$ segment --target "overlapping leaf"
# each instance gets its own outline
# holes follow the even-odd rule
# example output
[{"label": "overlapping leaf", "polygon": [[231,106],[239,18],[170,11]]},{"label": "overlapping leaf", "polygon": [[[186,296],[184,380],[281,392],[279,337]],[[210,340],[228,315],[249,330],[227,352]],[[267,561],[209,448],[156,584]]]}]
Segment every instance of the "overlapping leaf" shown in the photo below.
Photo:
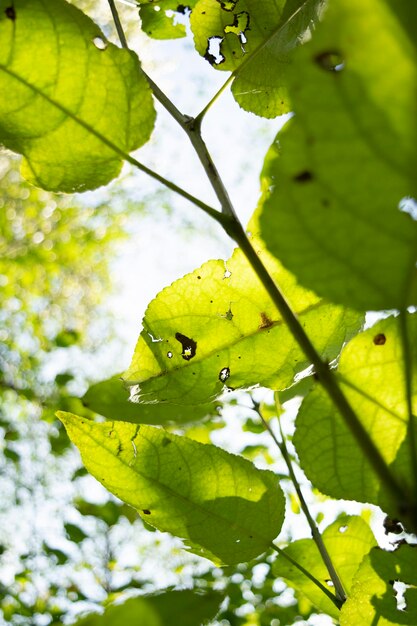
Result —
[{"label": "overlapping leaf", "polygon": [[[296,374],[310,365],[287,328],[261,283],[238,248],[229,261],[211,260],[165,289],[149,304],[143,323],[144,329],[139,338],[130,367],[122,376],[131,389],[132,397],[143,402],[170,402],[176,404],[199,404],[213,399],[225,389],[262,385],[283,389],[291,385]],[[256,249],[268,265],[269,269],[298,316],[319,353],[327,360],[335,358],[344,342],[358,330],[362,320],[355,312],[320,301],[314,294],[299,287],[292,276],[282,268],[276,260],[264,253],[258,240],[253,239]]]},{"label": "overlapping leaf", "polygon": [[215,615],[223,598],[221,594],[213,591],[203,594],[199,594],[190,590],[176,591],[169,590],[159,594],[131,598],[123,603],[109,605],[103,614],[91,614],[76,622],[78,626],[113,626],[117,624],[129,626],[172,626],[173,616],[181,620],[181,626],[200,626]]},{"label": "overlapping leaf", "polygon": [[162,0],[158,1],[150,0],[141,0],[139,12],[141,19],[142,30],[149,36],[155,39],[175,39],[185,37],[186,33],[186,29],[184,24],[178,21],[178,15],[187,13],[195,4],[198,0],[187,0],[186,4],[182,4],[177,0]]},{"label": "overlapping leaf", "polygon": [[87,470],[111,492],[138,510],[146,522],[162,531],[166,531],[184,539],[192,551],[220,563],[232,564],[247,561],[266,551],[280,530],[284,516],[284,497],[277,478],[272,472],[258,469],[247,460],[228,453],[212,445],[201,444],[189,439],[171,434],[151,426],[138,426],[123,422],[95,423],[61,411],[58,415],[63,422],[71,439],[78,447]]},{"label": "overlapping leaf", "polygon": [[199,0],[191,14],[191,27],[193,31],[196,49],[217,69],[233,71],[235,76],[232,89],[234,97],[243,108],[265,117],[274,117],[289,110],[287,87],[287,75],[293,51],[302,41],[317,20],[323,0],[266,0],[262,2],[258,0],[236,0],[221,2],[217,0]]},{"label": "overlapping leaf", "polygon": [[[397,480],[407,495],[407,502],[402,503],[404,513],[406,507],[416,505],[414,478],[410,457],[409,424],[405,377],[405,365],[401,339],[399,318],[390,317],[354,338],[342,351],[338,372],[338,377],[342,390],[391,471],[395,472]],[[398,517],[398,503],[394,501],[387,487],[376,474],[368,459],[322,389],[317,386],[304,400],[297,418],[294,442],[304,470],[314,485],[324,493],[333,497],[375,503]],[[415,349],[417,342],[417,324],[416,315],[408,316],[408,342],[412,351],[411,366],[412,371],[411,392],[414,416],[417,410],[417,355]]]},{"label": "overlapping leaf", "polygon": [[[354,576],[364,557],[376,544],[372,531],[361,517],[342,515],[322,533],[324,543],[345,590],[349,594]],[[320,610],[336,619],[339,619],[339,611],[329,598],[307,577],[298,569],[282,556],[278,556],[274,564],[274,574],[287,580],[290,585],[303,594]],[[324,586],[334,593],[334,589],[329,574],[313,539],[303,539],[291,543],[284,551],[293,559],[300,564]]]},{"label": "overlapping leaf", "polygon": [[121,168],[123,155],[137,148],[147,141],[152,130],[155,116],[150,90],[135,53],[120,49],[107,41],[97,26],[77,8],[62,0],[47,3],[40,0],[16,0],[12,3],[0,0],[0,93],[8,95],[0,101],[0,143],[24,156],[22,171],[25,177],[35,184],[54,191],[70,191],[91,189],[107,183],[118,174]]},{"label": "overlapping leaf", "polygon": [[219,402],[194,405],[153,404],[135,403],[129,402],[129,392],[124,386],[119,376],[91,385],[82,399],[83,404],[89,409],[111,420],[118,420],[143,424],[162,424],[173,423],[177,424],[202,420],[205,417],[218,415]]},{"label": "overlapping leaf", "polygon": [[271,193],[265,204],[261,225],[264,238],[269,248],[298,278],[300,282],[324,297],[364,310],[370,309],[401,308],[417,302],[417,223],[407,212],[413,214],[413,204],[408,198],[416,195],[415,174],[417,160],[416,121],[417,115],[417,66],[416,41],[417,5],[403,0],[394,3],[389,0],[334,0],[310,42],[298,50],[290,72],[290,91],[296,116],[278,136],[282,157],[276,149],[268,155],[271,184]]},{"label": "overlapping leaf", "polygon": [[340,626],[362,626],[366,625],[391,626],[414,626],[417,622],[417,551],[415,545],[402,545],[396,551],[388,552],[375,547],[364,560],[353,582],[351,595],[342,608],[340,616]]}]

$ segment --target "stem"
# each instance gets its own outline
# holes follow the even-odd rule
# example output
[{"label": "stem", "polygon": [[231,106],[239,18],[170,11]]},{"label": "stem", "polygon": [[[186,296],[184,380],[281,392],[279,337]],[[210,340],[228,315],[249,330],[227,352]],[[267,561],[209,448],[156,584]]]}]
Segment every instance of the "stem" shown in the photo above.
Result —
[{"label": "stem", "polygon": [[196,120],[200,126],[202,121],[204,117],[208,111],[225,90],[233,81],[236,76],[232,73],[223,84],[220,88],[211,99],[208,103],[196,117]]},{"label": "stem", "polygon": [[300,571],[320,589],[336,606],[339,610],[342,605],[338,598],[317,579],[307,570],[287,553],[273,543],[270,543],[271,547],[281,556],[287,560],[295,567]]},{"label": "stem", "polygon": [[[278,415],[278,420],[281,438],[281,441],[279,441],[270,425],[263,416],[260,410],[259,404],[252,399],[253,407],[268,432],[279,449],[287,466],[290,478],[296,491],[301,507],[310,527],[313,539],[320,553],[322,559],[327,569],[334,586],[336,596],[341,603],[346,602],[346,593],[342,583],[335,569],[330,556],[324,543],[320,532],[310,512],[307,504],[305,500],[295,473],[290,455],[286,443],[286,441]],[[277,405],[277,414],[280,408]]]},{"label": "stem", "polygon": [[117,9],[115,5],[114,0],[108,0],[114,22],[122,47],[127,49],[128,45],[126,37],[119,17]]},{"label": "stem", "polygon": [[[408,437],[410,448],[411,467],[414,480],[414,485],[417,485],[417,454],[416,433],[415,416],[413,415],[412,396],[412,388],[413,362],[410,347],[410,339],[407,320],[408,314],[406,310],[402,310],[399,316],[400,332],[402,345],[405,383],[405,391],[408,420]],[[412,512],[417,519],[416,503],[412,501]]]}]

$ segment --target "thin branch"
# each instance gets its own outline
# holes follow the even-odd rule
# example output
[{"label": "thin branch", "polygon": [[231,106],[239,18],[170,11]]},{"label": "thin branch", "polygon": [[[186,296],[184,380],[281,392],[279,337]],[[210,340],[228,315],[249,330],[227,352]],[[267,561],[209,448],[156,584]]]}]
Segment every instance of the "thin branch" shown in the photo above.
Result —
[{"label": "thin branch", "polygon": [[208,111],[221,95],[226,89],[233,81],[235,77],[233,73],[232,73],[218,90],[207,104],[195,118],[197,122],[198,122],[200,126],[203,119]]},{"label": "thin branch", "polygon": [[[310,527],[313,539],[320,553],[322,559],[327,569],[335,589],[336,596],[341,603],[344,603],[346,599],[346,594],[342,583],[336,571],[330,556],[324,543],[320,532],[310,512],[295,474],[291,458],[286,444],[286,440],[282,428],[281,423],[278,416],[279,430],[280,428],[281,442],[276,436],[270,425],[263,416],[260,410],[259,404],[252,399],[253,407],[268,432],[280,451],[287,466],[290,478],[293,484],[300,502],[300,505]],[[277,405],[277,414],[280,408]]]},{"label": "thin branch", "polygon": [[300,571],[320,589],[336,606],[339,610],[341,608],[342,604],[331,591],[327,588],[307,570],[299,563],[294,559],[284,550],[280,548],[273,543],[270,543],[271,547],[281,556],[287,560],[295,567]]},{"label": "thin branch", "polygon": [[108,0],[114,22],[122,47],[128,49],[128,45],[127,41],[118,13],[117,9],[115,5],[114,0]]}]

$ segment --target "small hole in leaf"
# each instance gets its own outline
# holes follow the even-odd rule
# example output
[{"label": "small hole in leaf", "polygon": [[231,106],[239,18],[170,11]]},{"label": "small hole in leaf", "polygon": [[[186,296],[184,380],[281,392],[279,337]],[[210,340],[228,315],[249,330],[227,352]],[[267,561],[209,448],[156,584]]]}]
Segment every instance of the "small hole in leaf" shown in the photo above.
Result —
[{"label": "small hole in leaf", "polygon": [[171,359],[173,356],[173,354],[170,350],[167,354],[167,357]]},{"label": "small hole in leaf", "polygon": [[328,587],[334,587],[334,585],[332,581],[333,580],[328,579],[325,581]]},{"label": "small hole in leaf", "polygon": [[399,203],[398,207],[400,211],[409,214],[413,220],[417,220],[417,203],[415,199],[411,197],[404,197]]},{"label": "small hole in leaf", "polygon": [[339,72],[345,68],[344,60],[340,52],[332,50],[334,51],[326,51],[319,54],[314,57],[315,62],[324,70],[329,71],[335,72]]},{"label": "small hole in leaf", "polygon": [[219,374],[219,380],[224,383],[230,376],[230,368],[228,367],[223,367]]},{"label": "small hole in leaf", "polygon": [[240,543],[240,541],[242,540],[238,539],[237,538],[236,543]]},{"label": "small hole in leaf", "polygon": [[228,269],[226,269],[223,276],[224,279],[230,278],[232,274]]},{"label": "small hole in leaf", "polygon": [[93,39],[93,43],[97,49],[101,50],[105,50],[106,49],[108,45],[106,41],[101,37],[98,36]]},{"label": "small hole in leaf", "polygon": [[345,533],[348,529],[348,525],[344,525],[339,527],[339,532],[341,533]]},{"label": "small hole in leaf", "polygon": [[204,57],[211,65],[219,65],[225,61],[225,58],[221,51],[221,46],[224,40],[223,37],[216,36],[208,37],[207,44],[207,48]]},{"label": "small hole in leaf", "polygon": [[407,603],[406,599],[405,594],[410,585],[408,585],[403,582],[396,580],[393,584],[393,589],[395,593],[395,598],[397,607],[397,611],[398,610],[403,612],[407,610]]},{"label": "small hole in leaf", "polygon": [[148,515],[152,514],[151,513],[151,511],[147,509],[145,509],[144,511],[143,509],[143,514]]},{"label": "small hole in leaf", "polygon": [[193,339],[186,336],[178,332],[175,334],[175,338],[181,343],[182,347],[182,352],[181,356],[182,356],[184,360],[189,360],[195,356],[197,347],[197,343]]},{"label": "small hole in leaf", "polygon": [[385,334],[381,333],[379,333],[374,337],[373,342],[376,345],[380,346],[385,344],[386,342],[386,338]]},{"label": "small hole in leaf", "polygon": [[159,12],[161,10],[160,6],[156,5],[153,7],[153,8],[155,12]]}]

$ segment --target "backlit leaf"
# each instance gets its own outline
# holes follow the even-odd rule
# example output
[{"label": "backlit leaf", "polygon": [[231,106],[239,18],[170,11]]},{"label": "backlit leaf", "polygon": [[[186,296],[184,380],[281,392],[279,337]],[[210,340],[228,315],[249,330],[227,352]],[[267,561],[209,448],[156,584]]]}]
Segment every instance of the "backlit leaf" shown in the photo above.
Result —
[{"label": "backlit leaf", "polygon": [[417,622],[417,551],[415,545],[402,545],[396,551],[387,552],[375,547],[364,560],[353,582],[351,595],[342,608],[340,615],[340,626],[362,626],[366,624],[382,626],[414,626]]},{"label": "backlit leaf", "polygon": [[243,108],[265,117],[274,117],[289,110],[287,87],[287,77],[293,51],[307,35],[317,19],[323,0],[237,0],[222,2],[215,0],[199,0],[191,15],[191,27],[193,31],[196,49],[217,69],[233,71],[235,78],[232,88],[233,96]]},{"label": "backlit leaf", "polygon": [[[47,2],[40,0],[0,0],[0,92],[8,95],[0,100],[0,142],[8,148],[24,155],[22,172],[28,180],[46,189],[69,192],[94,188],[107,183],[119,173],[122,163],[122,154],[136,149],[148,140],[153,127],[155,116],[150,89],[134,52],[120,49],[108,42],[97,26],[76,7],[62,0]],[[7,9],[12,3],[12,11]]]},{"label": "backlit leaf", "polygon": [[[355,516],[341,515],[335,522],[325,529],[322,535],[324,543],[345,590],[349,594],[354,576],[365,555],[377,544],[370,528],[362,518]],[[283,557],[279,555],[274,564],[274,573],[278,576],[283,578],[298,591],[305,595],[317,608],[336,619],[339,617],[339,611],[329,598],[308,578],[298,569]],[[302,539],[293,542],[283,551],[300,564],[334,594],[334,588],[315,542],[311,539]]]},{"label": "backlit leaf", "polygon": [[90,386],[82,400],[83,404],[89,409],[111,420],[117,420],[145,424],[163,424],[172,423],[179,424],[189,422],[199,421],[206,417],[218,415],[219,402],[196,405],[151,404],[135,403],[129,402],[129,394],[118,375]]},{"label": "backlit leaf", "polygon": [[256,469],[254,465],[241,457],[230,454],[212,445],[201,444],[184,437],[180,437],[151,426],[139,426],[123,422],[94,423],[68,413],[59,412],[58,416],[63,422],[71,439],[79,449],[86,468],[111,492],[135,508],[146,522],[162,531],[166,531],[183,539],[191,551],[220,563],[232,564],[247,561],[266,551],[282,527],[285,504],[277,476],[269,471]]},{"label": "backlit leaf", "polygon": [[[404,507],[415,502],[410,456],[410,447],[407,432],[408,417],[405,391],[404,360],[401,344],[399,317],[390,317],[357,336],[347,344],[342,352],[337,374],[342,390],[386,462],[396,474],[399,483],[409,495]],[[397,505],[349,430],[324,391],[318,385],[304,400],[297,418],[294,441],[303,469],[316,487],[329,496],[377,504],[396,518],[398,512]],[[413,315],[408,317],[409,341],[413,361],[412,396],[414,415],[417,410],[417,376],[416,372],[417,318]]]},{"label": "backlit leaf", "polygon": [[417,113],[416,87],[417,75],[416,33],[411,34],[410,25],[417,23],[417,5],[403,0],[394,3],[387,0],[334,0],[310,42],[298,50],[291,68],[290,90],[296,115],[278,136],[276,149],[268,154],[271,192],[265,203],[261,224],[264,239],[270,250],[297,276],[301,283],[326,298],[363,310],[401,308],[417,302],[417,225],[415,219],[415,205],[409,198],[416,195],[415,174],[417,159],[415,124]]},{"label": "backlit leaf", "polygon": [[[295,375],[310,365],[285,325],[261,283],[238,248],[228,261],[211,260],[163,290],[149,305],[143,321],[144,329],[140,335],[130,367],[123,375],[126,384],[131,386],[132,397],[144,402],[163,402],[195,404],[212,400],[224,390],[261,384],[276,389],[284,389],[292,384]],[[361,318],[355,313],[320,300],[312,293],[300,288],[293,276],[283,269],[276,260],[263,251],[261,242],[254,238],[253,242],[258,253],[264,260],[322,357],[330,361],[336,357],[343,343],[360,328]],[[249,228],[256,228],[255,218]]]},{"label": "backlit leaf", "polygon": [[181,626],[200,626],[204,624],[215,615],[223,598],[219,592],[211,591],[204,594],[194,592],[190,590],[174,591],[169,590],[158,594],[131,598],[121,604],[113,604],[108,606],[102,615],[94,614],[89,615],[77,622],[77,626],[113,626],[117,624],[129,626],[172,626],[174,617],[181,620]]}]

